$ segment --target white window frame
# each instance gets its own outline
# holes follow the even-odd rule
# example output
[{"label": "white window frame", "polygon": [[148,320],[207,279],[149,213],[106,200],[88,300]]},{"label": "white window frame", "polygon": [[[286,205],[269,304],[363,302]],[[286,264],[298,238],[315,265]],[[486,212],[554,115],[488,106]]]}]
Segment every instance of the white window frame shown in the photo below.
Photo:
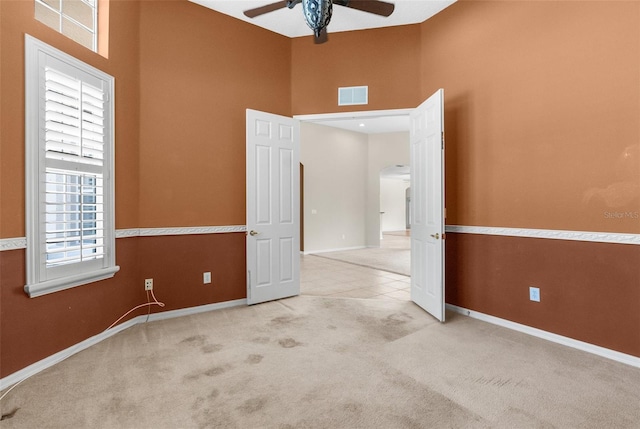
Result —
[{"label": "white window frame", "polygon": [[83,46],[87,46],[75,39],[62,32],[63,28],[63,20],[66,19],[70,21],[91,33],[92,41],[92,45],[90,49],[96,53],[98,50],[98,0],[91,2],[85,0],[81,0],[92,9],[93,30],[87,27],[87,26],[79,22],[72,17],[63,12],[63,4],[64,0],[60,0],[60,4],[58,10],[41,0],[34,0],[34,2],[47,9],[57,14],[59,18],[57,27],[50,27]]},{"label": "white window frame", "polygon": [[[66,54],[28,35],[25,35],[25,133],[26,236],[27,240],[26,259],[26,280],[25,291],[31,298],[89,283],[113,277],[119,268],[115,263],[114,157],[114,120],[115,116],[114,103],[114,91],[115,81],[113,77]],[[45,181],[47,164],[52,164],[45,158],[45,116],[44,83],[45,67],[51,66],[58,71],[63,71],[95,86],[102,87],[106,97],[104,105],[104,141],[102,170],[103,184],[103,218],[104,234],[103,239],[104,255],[100,258],[57,266],[46,266],[45,203],[46,194]]]}]

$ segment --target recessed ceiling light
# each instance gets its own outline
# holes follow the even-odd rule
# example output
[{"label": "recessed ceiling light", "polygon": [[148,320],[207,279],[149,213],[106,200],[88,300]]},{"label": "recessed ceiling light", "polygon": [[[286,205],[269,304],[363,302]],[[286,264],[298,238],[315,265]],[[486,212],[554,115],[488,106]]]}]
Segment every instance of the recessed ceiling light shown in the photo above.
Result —
[{"label": "recessed ceiling light", "polygon": [[365,127],[365,124],[364,123],[360,123],[359,126],[361,127]]}]

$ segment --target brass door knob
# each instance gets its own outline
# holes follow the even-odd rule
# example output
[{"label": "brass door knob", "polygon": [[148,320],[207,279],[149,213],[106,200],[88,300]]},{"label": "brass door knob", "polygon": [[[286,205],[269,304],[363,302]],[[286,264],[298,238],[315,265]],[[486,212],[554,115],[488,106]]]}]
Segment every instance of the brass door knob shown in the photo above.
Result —
[{"label": "brass door knob", "polygon": [[436,239],[439,239],[440,237],[439,233],[435,233],[437,234],[431,234],[431,238],[432,237]]},{"label": "brass door knob", "polygon": [[260,233],[254,230],[252,230],[248,233],[252,236],[258,235]]}]

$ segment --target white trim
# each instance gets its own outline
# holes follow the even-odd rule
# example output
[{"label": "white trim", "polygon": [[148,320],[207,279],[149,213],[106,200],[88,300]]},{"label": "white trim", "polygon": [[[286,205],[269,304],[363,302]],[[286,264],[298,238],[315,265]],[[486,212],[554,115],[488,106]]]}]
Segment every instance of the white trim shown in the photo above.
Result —
[{"label": "white trim", "polygon": [[[490,227],[451,225],[447,225],[444,231],[452,233],[461,233],[536,238],[624,244],[640,245],[640,234],[607,233],[534,229]],[[121,229],[116,230],[116,238],[123,238],[145,236],[180,235],[225,233],[246,232],[246,225],[232,225],[227,226],[180,227],[160,228],[143,228]],[[0,251],[21,249],[26,248],[26,237],[21,237],[0,239]],[[367,246],[360,246],[346,248],[305,251],[304,255],[319,253],[361,249]]]},{"label": "white trim", "polygon": [[357,246],[355,247],[340,248],[332,249],[315,250],[309,251],[304,251],[303,254],[306,255],[320,254],[324,253],[335,252],[343,251],[358,250],[367,248],[367,246]]},{"label": "white trim", "polygon": [[[33,297],[85,284],[110,277],[117,271],[115,251],[115,178],[115,78],[104,72],[69,55],[25,33],[25,61],[25,179],[26,281],[25,291]],[[102,212],[103,234],[100,239],[104,254],[99,258],[83,261],[81,252],[77,258],[62,266],[47,266],[45,233],[47,223],[46,212],[46,170],[53,167],[63,168],[65,174],[101,174],[103,183]],[[50,67],[62,74],[70,76],[75,81],[94,86],[104,93],[103,117],[104,121],[103,158],[101,166],[90,166],[77,160],[64,162],[46,158],[46,108],[44,98],[46,71]],[[78,111],[82,111],[82,106],[77,106]]]},{"label": "white trim", "polygon": [[452,225],[446,225],[445,232],[505,236],[535,238],[595,242],[640,245],[640,234],[634,234],[599,232],[574,231],[535,229],[515,228],[491,227]]},{"label": "white trim", "polygon": [[3,390],[22,380],[30,377],[64,360],[69,357],[94,345],[128,328],[140,323],[139,319],[147,316],[138,316],[114,327],[78,343],[61,351],[49,356],[22,369],[1,379],[0,380],[0,390]]},{"label": "white trim", "polygon": [[19,238],[14,238],[0,239],[0,251],[10,250],[25,249],[27,245],[26,238],[24,237],[17,237]]},{"label": "white trim", "polygon": [[[64,360],[69,357],[98,343],[124,330],[141,323],[145,323],[147,319],[147,315],[141,315],[124,322],[76,344],[39,361],[1,379],[0,380],[0,390],[3,390],[22,380],[32,376]],[[246,305],[248,301],[245,299],[234,300],[188,308],[156,313],[152,313],[149,317],[149,322],[196,314],[216,310]]]},{"label": "white trim", "polygon": [[[116,230],[115,238],[125,238],[145,236],[191,235],[202,234],[237,233],[246,232],[246,225],[233,225],[231,226],[216,226],[194,227],[157,228],[143,228],[121,229]],[[25,237],[0,239],[0,251],[23,249],[27,248],[27,242]]]},{"label": "white trim", "polygon": [[230,226],[211,226],[189,227],[148,228],[144,228],[122,229],[116,230],[116,238],[124,238],[144,236],[159,236],[182,235],[209,234],[227,233],[246,232],[246,225],[232,225]]},{"label": "white trim", "polygon": [[121,238],[136,237],[140,235],[140,229],[119,229],[117,230],[116,231],[116,238]]},{"label": "white trim", "polygon": [[293,118],[302,121],[311,121],[327,119],[346,119],[365,118],[385,116],[407,116],[415,109],[409,108],[407,109],[372,110],[370,111],[346,112],[338,113],[314,114],[298,115],[294,115]]},{"label": "white trim", "polygon": [[530,335],[536,337],[593,354],[622,363],[635,367],[640,368],[640,357],[635,356],[619,352],[592,344],[570,338],[539,329],[500,318],[472,310],[450,304],[446,304],[447,309],[463,315],[489,323]]},{"label": "white trim", "polygon": [[[203,305],[192,307],[155,313],[152,313],[149,317],[149,321],[156,321],[192,315],[217,310],[241,306],[247,305],[247,298],[235,300]],[[138,316],[146,319],[146,315]]]},{"label": "white trim", "polygon": [[190,227],[151,228],[141,228],[139,235],[142,236],[152,236],[175,235],[211,234],[218,233],[223,233],[246,232],[246,225],[235,225],[233,226],[212,226]]},{"label": "white trim", "polygon": [[42,296],[47,294],[64,290],[89,283],[111,278],[121,269],[117,265],[112,267],[102,268],[94,271],[84,272],[75,275],[44,281],[34,284],[28,284],[24,286],[25,293],[31,298]]}]

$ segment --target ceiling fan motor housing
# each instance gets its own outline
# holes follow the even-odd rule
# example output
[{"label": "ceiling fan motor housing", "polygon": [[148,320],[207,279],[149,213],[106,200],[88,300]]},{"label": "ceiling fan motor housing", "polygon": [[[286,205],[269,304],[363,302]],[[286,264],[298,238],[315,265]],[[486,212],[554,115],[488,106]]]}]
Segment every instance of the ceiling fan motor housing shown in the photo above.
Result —
[{"label": "ceiling fan motor housing", "polygon": [[302,5],[305,19],[308,26],[313,30],[316,37],[319,37],[321,32],[330,22],[332,14],[332,4],[331,0],[302,0]]}]

